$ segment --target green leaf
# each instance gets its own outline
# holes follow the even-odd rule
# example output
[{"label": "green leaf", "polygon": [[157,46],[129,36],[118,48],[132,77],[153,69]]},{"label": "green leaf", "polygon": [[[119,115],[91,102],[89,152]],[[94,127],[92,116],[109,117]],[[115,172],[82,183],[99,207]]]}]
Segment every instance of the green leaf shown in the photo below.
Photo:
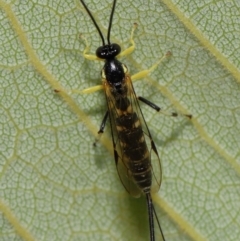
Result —
[{"label": "green leaf", "polygon": [[[0,234],[1,240],[142,240],[149,240],[147,214],[144,197],[137,200],[129,196],[122,186],[116,171],[112,150],[109,125],[100,142],[94,149],[93,144],[106,108],[105,98],[102,92],[78,95],[72,95],[66,90],[77,89],[81,90],[101,83],[100,74],[102,63],[85,60],[82,55],[84,43],[79,37],[80,32],[90,42],[92,54],[101,43],[98,34],[79,1],[0,1],[1,44],[0,49],[1,72],[0,133]],[[159,193],[154,196],[154,202],[166,241],[180,240],[213,241],[217,240],[234,241],[240,237],[240,141],[240,117],[239,28],[240,5],[237,1],[123,1],[117,3],[112,32],[112,41],[119,43],[123,49],[128,47],[132,23],[137,22],[139,26],[135,33],[136,51],[122,60],[133,74],[150,67],[168,51],[172,51],[172,57],[166,61],[146,79],[134,83],[136,93],[159,105],[166,112],[177,111],[181,113],[191,113],[194,118],[190,121],[183,117],[173,118],[156,113],[148,107],[141,105],[144,114],[160,154],[163,168],[163,182]],[[85,0],[106,36],[112,1]],[[156,227],[157,240],[159,240],[159,232]],[[61,91],[55,94],[54,89]]]}]

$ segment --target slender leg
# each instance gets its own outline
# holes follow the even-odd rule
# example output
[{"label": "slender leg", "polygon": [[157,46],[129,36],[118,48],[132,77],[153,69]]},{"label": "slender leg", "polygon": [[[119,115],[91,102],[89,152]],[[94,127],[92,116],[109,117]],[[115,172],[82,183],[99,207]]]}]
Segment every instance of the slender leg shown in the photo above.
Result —
[{"label": "slender leg", "polygon": [[[161,110],[161,108],[155,104],[144,98],[140,96],[138,96],[138,99],[152,108],[158,112],[162,111],[161,112],[162,113],[169,116],[169,115],[175,117],[179,116],[179,114],[175,112],[169,113],[167,113]],[[192,115],[184,114],[183,115],[190,119],[192,118]]]},{"label": "slender leg", "polygon": [[138,23],[134,23],[131,33],[130,42],[131,44],[132,45],[120,53],[117,57],[117,58],[125,56],[130,54],[134,51],[135,47],[135,43],[133,39],[135,29],[136,29],[138,25],[136,24]]},{"label": "slender leg", "polygon": [[145,77],[149,75],[149,73],[150,73],[156,69],[166,58],[171,56],[171,52],[169,51],[160,59],[152,66],[148,69],[141,71],[131,76],[132,81],[133,81],[144,78]]},{"label": "slender leg", "polygon": [[99,128],[98,134],[102,134],[104,131],[106,123],[108,118],[109,113],[107,110],[102,121],[101,125],[100,126],[100,130]]},{"label": "slender leg", "polygon": [[93,60],[104,61],[104,60],[99,58],[95,55],[91,54],[88,54],[90,47],[90,46],[87,40],[84,36],[80,34],[79,37],[84,40],[85,44],[85,49],[83,50],[83,54],[84,58],[88,59],[89,60]]},{"label": "slender leg", "polygon": [[88,94],[93,93],[95,92],[103,89],[103,85],[98,85],[94,86],[81,90],[74,89],[70,91],[71,93],[84,94]]},{"label": "slender leg", "polygon": [[96,146],[98,141],[100,140],[101,136],[103,133],[105,128],[109,113],[107,110],[106,112],[100,126],[98,133],[99,134],[98,137],[93,144],[95,146]]}]

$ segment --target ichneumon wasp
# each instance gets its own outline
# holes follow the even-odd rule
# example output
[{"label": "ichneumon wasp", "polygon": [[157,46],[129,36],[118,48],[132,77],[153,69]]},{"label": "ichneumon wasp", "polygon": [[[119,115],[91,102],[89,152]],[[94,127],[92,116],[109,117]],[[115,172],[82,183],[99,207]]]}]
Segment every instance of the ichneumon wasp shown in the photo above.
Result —
[{"label": "ichneumon wasp", "polygon": [[[114,157],[117,170],[120,179],[127,192],[135,198],[145,194],[147,204],[150,235],[150,241],[155,241],[154,222],[154,216],[155,216],[161,235],[162,240],[165,241],[165,239],[152,201],[151,192],[157,192],[160,187],[162,179],[162,171],[160,159],[155,145],[140,108],[139,101],[143,102],[157,111],[161,111],[160,107],[146,99],[136,95],[135,91],[132,84],[132,80],[134,80],[146,77],[149,73],[156,69],[163,59],[170,55],[170,51],[150,68],[142,71],[132,76],[131,77],[126,66],[117,59],[118,58],[130,54],[135,48],[135,44],[133,38],[134,31],[137,25],[135,23],[131,35],[131,46],[122,52],[120,46],[115,43],[111,43],[110,38],[112,23],[117,0],[113,0],[113,4],[110,17],[107,36],[107,44],[96,21],[84,1],[80,0],[92,21],[98,32],[102,41],[102,46],[98,47],[96,51],[96,55],[92,55],[88,54],[89,46],[85,38],[86,46],[83,52],[83,56],[87,59],[92,60],[101,60],[105,62],[101,73],[102,85],[95,86],[81,91],[74,91],[72,92],[89,93],[103,89],[106,97],[107,109],[100,127],[99,134],[103,133],[107,121],[109,118],[111,129]],[[177,116],[177,113],[171,113],[171,116]],[[191,115],[185,115],[186,117],[191,118]]]}]

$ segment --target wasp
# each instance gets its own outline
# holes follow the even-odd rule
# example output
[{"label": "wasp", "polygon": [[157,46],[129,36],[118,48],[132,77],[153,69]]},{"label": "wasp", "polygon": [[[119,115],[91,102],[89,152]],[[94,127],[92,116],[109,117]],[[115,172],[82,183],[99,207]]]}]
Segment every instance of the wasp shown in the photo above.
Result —
[{"label": "wasp", "polygon": [[[131,34],[131,46],[122,52],[121,47],[115,43],[111,43],[110,39],[112,23],[117,0],[113,1],[108,28],[107,39],[105,40],[99,27],[91,12],[83,0],[80,1],[87,12],[97,30],[102,41],[102,46],[98,47],[96,51],[96,55],[92,55],[88,54],[89,46],[86,40],[86,47],[83,52],[84,57],[90,60],[101,60],[105,62],[101,72],[102,85],[97,86],[86,89],[81,93],[87,93],[102,89],[104,90],[107,104],[107,110],[99,129],[99,134],[103,133],[108,118],[110,123],[114,157],[117,170],[120,179],[127,192],[134,197],[146,196],[149,223],[150,237],[150,241],[155,241],[154,222],[154,216],[155,216],[163,241],[165,240],[152,200],[151,192],[157,192],[160,187],[162,179],[162,171],[160,159],[158,152],[140,107],[139,101],[143,102],[154,109],[159,112],[161,108],[143,97],[137,96],[133,87],[132,80],[134,80],[145,77],[156,68],[165,57],[170,55],[169,52],[149,69],[141,71],[131,77],[126,66],[116,58],[118,58],[131,53],[135,49],[135,44],[133,40],[133,33],[137,25],[135,24]],[[172,113],[171,116],[177,116],[177,113]],[[185,115],[190,118],[192,115]]]}]

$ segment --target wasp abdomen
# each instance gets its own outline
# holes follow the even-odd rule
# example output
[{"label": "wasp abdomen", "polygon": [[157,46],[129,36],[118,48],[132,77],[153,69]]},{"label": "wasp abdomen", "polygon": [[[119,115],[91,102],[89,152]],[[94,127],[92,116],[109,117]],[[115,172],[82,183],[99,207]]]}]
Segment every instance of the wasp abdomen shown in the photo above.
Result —
[{"label": "wasp abdomen", "polygon": [[151,186],[152,181],[151,164],[150,157],[149,153],[140,121],[136,113],[127,111],[130,102],[128,98],[122,98],[115,101],[122,107],[118,111],[118,116],[116,119],[116,124],[117,124],[116,128],[118,135],[120,144],[122,148],[123,152],[123,159],[126,166],[132,178],[138,187],[145,192],[149,191]]}]

